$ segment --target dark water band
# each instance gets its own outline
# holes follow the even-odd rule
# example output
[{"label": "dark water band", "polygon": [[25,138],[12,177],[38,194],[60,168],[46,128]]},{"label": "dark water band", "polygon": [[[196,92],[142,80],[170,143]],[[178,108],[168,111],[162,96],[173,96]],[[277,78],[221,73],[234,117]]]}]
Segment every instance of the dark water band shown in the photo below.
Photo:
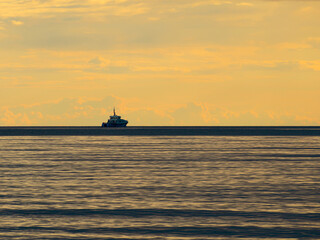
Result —
[{"label": "dark water band", "polygon": [[87,127],[0,127],[0,136],[60,136],[58,135],[67,136],[320,136],[320,127],[137,127],[115,128]]}]

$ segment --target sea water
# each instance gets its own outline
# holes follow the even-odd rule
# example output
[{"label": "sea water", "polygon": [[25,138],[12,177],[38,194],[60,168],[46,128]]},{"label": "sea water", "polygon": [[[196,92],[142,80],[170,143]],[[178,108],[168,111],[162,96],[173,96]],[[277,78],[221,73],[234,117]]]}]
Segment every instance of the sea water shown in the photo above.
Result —
[{"label": "sea water", "polygon": [[40,135],[36,136],[0,136],[0,239],[267,239],[320,239],[320,136],[118,136],[63,136]]}]

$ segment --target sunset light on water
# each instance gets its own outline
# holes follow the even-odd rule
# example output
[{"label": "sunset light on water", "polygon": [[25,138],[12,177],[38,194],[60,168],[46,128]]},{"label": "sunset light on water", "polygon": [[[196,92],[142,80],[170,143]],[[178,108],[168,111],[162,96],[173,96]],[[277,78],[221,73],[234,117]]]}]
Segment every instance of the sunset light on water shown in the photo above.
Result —
[{"label": "sunset light on water", "polygon": [[211,239],[227,240],[288,239],[320,239],[320,107],[320,1],[315,0],[0,0],[0,239],[11,240],[60,239],[93,240],[188,240]]}]

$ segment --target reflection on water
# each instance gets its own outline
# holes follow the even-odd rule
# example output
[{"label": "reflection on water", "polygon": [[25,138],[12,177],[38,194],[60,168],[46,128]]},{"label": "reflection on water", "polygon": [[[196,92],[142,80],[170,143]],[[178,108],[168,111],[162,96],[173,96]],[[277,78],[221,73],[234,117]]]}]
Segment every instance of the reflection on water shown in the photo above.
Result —
[{"label": "reflection on water", "polygon": [[320,236],[319,170],[320,150],[320,137],[221,137],[215,136],[171,137],[148,136],[37,136],[32,137],[0,137],[0,191],[0,237],[14,239],[107,239],[202,239],[217,238],[221,239],[240,238],[298,238],[309,237],[314,238]]}]

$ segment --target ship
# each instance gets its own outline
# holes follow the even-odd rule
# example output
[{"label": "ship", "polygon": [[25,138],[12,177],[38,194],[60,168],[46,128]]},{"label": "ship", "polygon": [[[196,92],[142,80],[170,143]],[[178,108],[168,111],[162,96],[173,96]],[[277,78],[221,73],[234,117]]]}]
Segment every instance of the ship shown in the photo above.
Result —
[{"label": "ship", "polygon": [[103,122],[101,126],[102,127],[126,127],[126,126],[128,122],[127,120],[121,119],[121,116],[116,115],[115,108],[113,110],[113,116],[110,116],[109,120],[107,122]]}]

